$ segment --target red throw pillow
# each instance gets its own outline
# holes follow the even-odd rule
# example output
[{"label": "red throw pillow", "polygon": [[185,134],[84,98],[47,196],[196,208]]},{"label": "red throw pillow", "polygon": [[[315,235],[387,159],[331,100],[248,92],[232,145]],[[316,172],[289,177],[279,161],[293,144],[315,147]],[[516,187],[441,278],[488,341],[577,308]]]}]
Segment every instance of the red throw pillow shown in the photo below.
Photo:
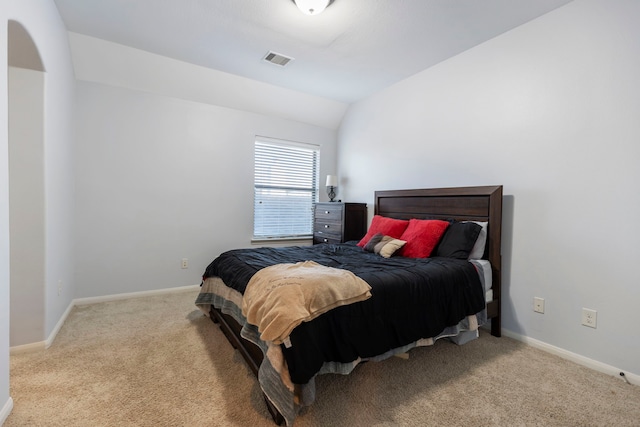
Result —
[{"label": "red throw pillow", "polygon": [[356,246],[364,247],[373,236],[379,233],[397,239],[401,236],[409,224],[409,220],[402,220],[385,217],[378,215],[374,215],[372,222],[367,233]]},{"label": "red throw pillow", "polygon": [[425,220],[411,219],[408,226],[399,239],[407,242],[401,250],[399,254],[406,257],[415,258],[428,258],[449,225],[449,222],[440,220]]}]

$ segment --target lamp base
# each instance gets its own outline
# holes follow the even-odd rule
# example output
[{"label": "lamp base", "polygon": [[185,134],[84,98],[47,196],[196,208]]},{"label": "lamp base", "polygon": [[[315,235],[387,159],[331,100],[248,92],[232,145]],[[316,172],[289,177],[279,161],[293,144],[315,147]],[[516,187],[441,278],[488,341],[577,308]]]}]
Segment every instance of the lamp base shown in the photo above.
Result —
[{"label": "lamp base", "polygon": [[331,202],[335,202],[335,200],[334,199],[336,195],[334,186],[328,186],[327,188],[329,200]]}]

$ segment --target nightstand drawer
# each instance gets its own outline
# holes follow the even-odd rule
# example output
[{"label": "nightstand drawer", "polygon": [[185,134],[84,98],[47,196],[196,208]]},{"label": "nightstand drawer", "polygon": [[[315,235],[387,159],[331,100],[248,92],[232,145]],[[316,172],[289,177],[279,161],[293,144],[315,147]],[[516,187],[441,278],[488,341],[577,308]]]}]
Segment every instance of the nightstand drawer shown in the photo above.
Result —
[{"label": "nightstand drawer", "polygon": [[341,235],[337,235],[318,233],[314,233],[313,242],[315,244],[319,244],[323,243],[330,244],[334,244],[341,243]]},{"label": "nightstand drawer", "polygon": [[333,230],[329,229],[321,230],[314,230],[314,235],[320,236],[328,238],[342,240],[343,235],[341,227]]},{"label": "nightstand drawer", "polygon": [[336,222],[341,222],[343,213],[343,206],[337,204],[334,206],[327,206],[327,203],[322,205],[316,205],[315,212],[315,220],[321,222],[331,221]]},{"label": "nightstand drawer", "polygon": [[340,235],[342,233],[342,229],[343,225],[341,221],[335,220],[337,221],[325,220],[317,220],[314,225],[314,232],[333,233]]}]

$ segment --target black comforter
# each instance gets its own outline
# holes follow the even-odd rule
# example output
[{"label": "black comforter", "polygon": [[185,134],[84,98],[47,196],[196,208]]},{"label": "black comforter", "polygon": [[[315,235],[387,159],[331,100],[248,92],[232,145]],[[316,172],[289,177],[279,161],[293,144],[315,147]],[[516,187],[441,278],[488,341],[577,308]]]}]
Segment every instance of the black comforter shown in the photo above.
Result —
[{"label": "black comforter", "polygon": [[229,286],[243,293],[250,278],[260,269],[270,265],[311,260],[326,266],[349,270],[367,282],[371,287],[372,297],[365,301],[336,308],[313,320],[299,325],[290,335],[291,347],[282,347],[293,383],[306,384],[319,370],[324,362],[351,362],[358,358],[373,357],[424,338],[435,337],[446,327],[455,325],[465,317],[480,312],[485,306],[483,289],[475,267],[467,261],[450,258],[438,258],[416,259],[400,257],[385,258],[365,251],[353,243],[335,245],[320,245],[300,247],[243,249],[229,251],[222,254],[207,267],[203,278],[218,276]]}]

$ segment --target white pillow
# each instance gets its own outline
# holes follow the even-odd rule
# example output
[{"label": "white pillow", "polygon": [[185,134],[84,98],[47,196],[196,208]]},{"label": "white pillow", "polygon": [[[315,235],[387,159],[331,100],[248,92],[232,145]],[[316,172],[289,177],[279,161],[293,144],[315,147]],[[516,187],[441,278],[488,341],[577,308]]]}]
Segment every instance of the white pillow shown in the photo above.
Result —
[{"label": "white pillow", "polygon": [[469,255],[469,259],[482,259],[485,251],[486,240],[487,236],[487,228],[488,222],[468,221],[464,222],[474,222],[482,227],[477,239]]}]

